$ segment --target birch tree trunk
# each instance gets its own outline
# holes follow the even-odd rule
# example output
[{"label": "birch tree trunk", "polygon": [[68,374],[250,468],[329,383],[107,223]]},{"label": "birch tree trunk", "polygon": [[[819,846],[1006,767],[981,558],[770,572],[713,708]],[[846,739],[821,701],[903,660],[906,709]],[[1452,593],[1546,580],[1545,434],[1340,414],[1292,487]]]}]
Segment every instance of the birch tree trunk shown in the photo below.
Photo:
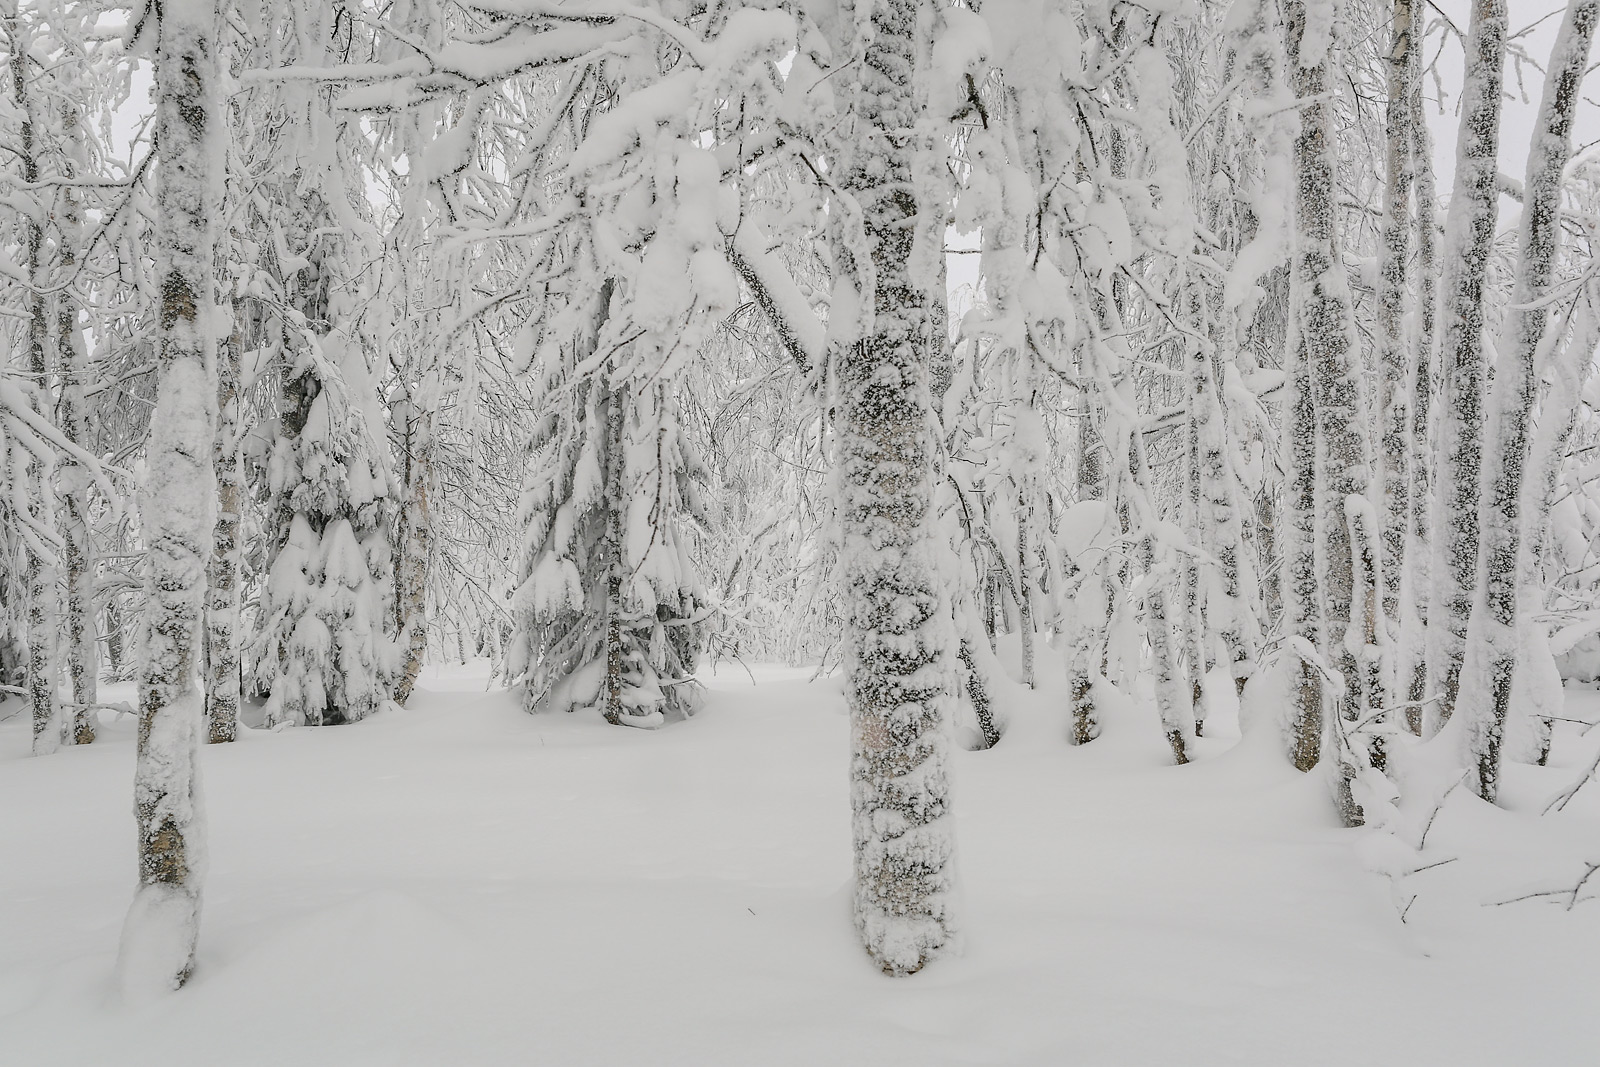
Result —
[{"label": "birch tree trunk", "polygon": [[[1283,427],[1286,451],[1282,541],[1286,578],[1281,583],[1284,613],[1283,630],[1296,660],[1293,704],[1288,725],[1288,744],[1291,761],[1300,771],[1310,771],[1320,761],[1324,722],[1324,696],[1322,678],[1312,658],[1318,655],[1323,631],[1320,611],[1321,585],[1316,558],[1317,457],[1316,421],[1309,367],[1300,345],[1291,343],[1286,350],[1286,408]],[[1291,326],[1291,342],[1296,340]]]},{"label": "birch tree trunk", "polygon": [[[834,316],[844,320],[853,297],[872,312],[857,319],[867,328],[832,322],[836,388],[836,512],[841,534],[846,697],[851,715],[855,922],[869,955],[889,975],[913,974],[947,947],[952,937],[953,827],[948,802],[946,729],[955,690],[954,644],[940,575],[932,506],[936,453],[927,346],[926,301],[909,269],[919,208],[912,178],[917,101],[915,78],[919,0],[879,0],[867,11],[845,10],[841,21],[851,36],[839,72],[839,113],[854,119],[837,168],[839,186],[855,203],[847,209],[837,201],[830,219],[835,275]],[[858,237],[841,216],[858,213]]]},{"label": "birch tree trunk", "polygon": [[1427,642],[1433,571],[1431,520],[1435,455],[1432,420],[1434,413],[1437,299],[1437,216],[1431,140],[1428,134],[1422,94],[1420,35],[1413,15],[1407,74],[1408,143],[1412,159],[1417,243],[1416,292],[1409,375],[1411,408],[1406,445],[1409,457],[1408,526],[1401,583],[1400,623],[1397,647],[1397,685],[1405,684],[1406,728],[1416,736],[1422,733],[1427,683]]},{"label": "birch tree trunk", "polygon": [[[1582,395],[1594,371],[1593,353],[1600,344],[1600,280],[1591,279],[1563,323],[1553,323],[1547,330],[1547,342],[1559,338],[1549,362],[1549,388],[1531,445],[1524,488],[1525,532],[1519,558],[1519,593],[1523,606],[1518,610],[1532,615],[1544,606],[1541,569],[1551,530],[1550,510],[1557,494],[1568,442],[1577,421]],[[1552,722],[1548,717],[1535,718],[1531,757],[1541,765],[1547,760]],[[1525,627],[1523,650],[1549,656],[1548,642],[1541,627]],[[1527,658],[1518,660],[1518,672],[1535,668]]]},{"label": "birch tree trunk", "polygon": [[1518,268],[1504,324],[1494,379],[1480,518],[1481,544],[1474,601],[1463,668],[1471,683],[1458,699],[1464,716],[1470,787],[1491,804],[1497,797],[1502,747],[1518,654],[1518,585],[1524,472],[1537,387],[1535,356],[1545,333],[1549,313],[1543,300],[1551,284],[1559,248],[1562,175],[1569,156],[1572,121],[1600,7],[1600,0],[1574,0],[1567,10],[1548,71],[1528,159],[1519,240]]},{"label": "birch tree trunk", "polygon": [[136,998],[181,987],[193,968],[198,929],[204,841],[196,770],[203,715],[203,697],[196,684],[207,565],[212,549],[215,501],[212,462],[215,439],[214,224],[219,214],[225,154],[217,99],[216,6],[201,0],[167,0],[144,17],[157,19],[154,64],[155,134],[160,153],[155,175],[157,264],[161,295],[158,340],[159,385],[147,449],[148,478],[141,507],[148,557],[134,798],[139,844],[139,883],[123,929],[118,968],[123,995]]},{"label": "birch tree trunk", "polygon": [[[1383,227],[1378,298],[1377,362],[1380,372],[1380,474],[1382,538],[1381,581],[1384,620],[1400,623],[1401,582],[1406,556],[1411,483],[1409,460],[1412,456],[1409,444],[1412,405],[1409,390],[1415,380],[1405,332],[1412,219],[1410,205],[1415,159],[1410,131],[1412,86],[1413,16],[1412,0],[1394,0],[1387,63],[1388,86]],[[1385,704],[1391,707],[1406,702],[1410,678],[1402,676],[1397,662],[1383,664]]]},{"label": "birch tree trunk", "polygon": [[[65,663],[74,705],[67,734],[73,744],[89,744],[95,740],[98,662],[94,605],[95,559],[88,518],[90,471],[75,458],[62,469],[61,479],[64,510],[62,525],[65,571],[64,609]],[[85,390],[92,374],[84,332],[79,322],[80,308],[72,282],[83,231],[82,209],[77,191],[68,185],[62,189],[57,223],[61,238],[60,264],[67,283],[58,296],[56,337],[58,366],[61,377],[61,427],[69,443],[88,449],[89,429]],[[69,104],[62,113],[62,131],[74,175],[83,173],[84,158],[77,109]]]},{"label": "birch tree trunk", "polygon": [[405,420],[405,444],[402,506],[398,518],[397,588],[396,595],[398,633],[402,659],[393,698],[398,704],[405,705],[413,691],[425,659],[427,642],[427,576],[432,547],[431,499],[433,484],[433,413],[420,411],[417,406],[407,402],[401,415]]},{"label": "birch tree trunk", "polygon": [[1431,737],[1449,718],[1457,700],[1467,627],[1473,601],[1479,545],[1479,507],[1483,425],[1484,329],[1484,289],[1488,260],[1497,222],[1497,154],[1506,30],[1505,0],[1474,0],[1466,43],[1467,60],[1460,106],[1461,117],[1454,182],[1441,254],[1440,305],[1440,481],[1433,508],[1433,591],[1429,611],[1429,671],[1436,700],[1425,708],[1424,734]]},{"label": "birch tree trunk", "polygon": [[[37,537],[24,538],[23,583],[28,700],[31,710],[33,755],[44,755],[57,751],[62,737],[60,710],[55,691],[55,663],[51,603],[55,592],[52,568]],[[28,214],[22,228],[29,297],[26,354],[23,365],[29,402],[36,413],[44,411],[43,399],[47,385],[47,347],[50,330],[43,272],[44,235],[38,216]],[[14,103],[20,112],[19,153],[23,181],[33,188],[39,182],[38,137],[29,85],[27,42],[15,12],[7,17],[11,46],[10,65]],[[30,454],[24,474],[30,517],[36,529],[47,524],[45,466],[38,456]]]},{"label": "birch tree trunk", "polygon": [[[1364,404],[1351,298],[1338,240],[1331,92],[1336,75],[1331,4],[1312,22],[1305,0],[1294,0],[1286,5],[1288,68],[1296,98],[1302,101],[1301,128],[1295,139],[1295,245],[1291,265],[1294,368],[1301,389],[1309,387],[1315,418],[1315,509],[1321,520],[1312,524],[1317,543],[1311,564],[1321,570],[1321,602],[1313,612],[1297,604],[1299,615],[1317,614],[1321,617],[1323,655],[1344,679],[1335,712],[1346,725],[1360,718],[1362,683],[1358,653],[1367,643],[1362,617],[1356,607],[1356,563],[1347,513],[1353,502],[1364,499],[1369,481]],[[1336,803],[1346,824],[1358,823],[1360,814],[1349,794],[1353,755],[1341,743],[1335,782]],[[1302,444],[1297,442],[1293,477],[1304,478]],[[1313,716],[1302,715],[1301,730],[1314,728]],[[1296,485],[1297,504],[1305,505],[1304,487]],[[1297,581],[1294,596],[1313,591]],[[1290,434],[1304,432],[1298,418]]]},{"label": "birch tree trunk", "polygon": [[[241,696],[240,661],[240,528],[246,491],[242,469],[239,384],[243,340],[237,326],[217,359],[217,409],[219,421],[213,459],[217,490],[217,510],[214,528],[214,545],[208,567],[206,618],[206,713],[209,743],[224,743],[236,740]],[[244,311],[236,305],[236,316]]]},{"label": "birch tree trunk", "polygon": [[623,498],[623,439],[624,427],[623,396],[609,373],[590,387],[604,391],[601,402],[605,415],[604,500],[605,513],[602,555],[606,562],[605,610],[605,669],[603,687],[603,717],[611,725],[621,725],[628,712],[623,700],[626,665],[624,606],[623,594],[627,576],[623,550],[624,533],[622,525],[626,502]]}]

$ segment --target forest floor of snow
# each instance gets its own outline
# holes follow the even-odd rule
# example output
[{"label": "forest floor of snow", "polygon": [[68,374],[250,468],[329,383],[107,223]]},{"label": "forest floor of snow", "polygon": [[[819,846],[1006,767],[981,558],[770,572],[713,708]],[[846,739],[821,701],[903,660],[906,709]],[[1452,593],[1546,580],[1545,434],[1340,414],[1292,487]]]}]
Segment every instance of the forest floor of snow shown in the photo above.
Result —
[{"label": "forest floor of snow", "polygon": [[[1254,739],[1239,745],[1236,708],[1215,708],[1195,764],[1173,768],[1152,712],[1119,707],[1093,745],[1066,745],[1060,692],[1009,691],[1011,730],[999,748],[954,759],[965,950],[906,980],[881,976],[858,947],[849,917],[848,735],[839,682],[790,668],[722,669],[699,716],[652,733],[605,727],[594,714],[528,716],[475,665],[427,670],[412,706],[340,728],[254,731],[202,755],[211,852],[197,971],[183,992],[137,1009],[117,1002],[109,980],[135,868],[131,791],[134,722],[107,714],[97,744],[35,760],[21,714],[0,721],[0,1063],[23,1065],[690,1065],[1293,1065],[1594,1064],[1594,1009],[1600,1001],[1600,903],[1492,902],[1579,878],[1584,847],[1600,862],[1599,785],[1552,819],[1532,815],[1600,739],[1564,730],[1551,769],[1513,767],[1503,811],[1456,792],[1437,818],[1428,851],[1460,859],[1406,879],[1398,898],[1416,897],[1402,923],[1390,881],[1363,868],[1361,833],[1337,827],[1322,781],[1296,773]],[[1570,715],[1600,717],[1600,697],[1586,689],[1568,694]]]}]

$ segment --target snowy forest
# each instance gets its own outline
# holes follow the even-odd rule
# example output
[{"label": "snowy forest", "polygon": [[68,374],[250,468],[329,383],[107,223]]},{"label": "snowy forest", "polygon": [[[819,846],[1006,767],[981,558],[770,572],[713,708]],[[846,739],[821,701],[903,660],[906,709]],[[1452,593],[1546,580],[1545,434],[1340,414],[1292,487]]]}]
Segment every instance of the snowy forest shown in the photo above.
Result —
[{"label": "snowy forest", "polygon": [[[1600,0],[3,0],[0,25],[0,1039],[39,1063],[1279,1063],[1586,1062],[1600,970],[1600,621],[1600,114],[1590,60]],[[531,1061],[505,1015],[559,1015],[586,998]]]}]

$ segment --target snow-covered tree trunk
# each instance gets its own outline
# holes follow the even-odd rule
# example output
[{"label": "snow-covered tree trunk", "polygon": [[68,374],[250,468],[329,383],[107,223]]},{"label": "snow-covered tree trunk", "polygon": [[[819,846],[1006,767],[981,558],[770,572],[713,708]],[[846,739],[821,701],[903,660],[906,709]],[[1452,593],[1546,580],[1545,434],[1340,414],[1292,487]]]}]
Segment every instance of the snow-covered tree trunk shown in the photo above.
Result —
[{"label": "snow-covered tree trunk", "polygon": [[1421,35],[1414,10],[1407,73],[1407,130],[1415,204],[1416,248],[1416,291],[1410,345],[1407,393],[1411,403],[1406,444],[1409,471],[1407,536],[1404,549],[1396,651],[1396,691],[1404,694],[1406,727],[1413,735],[1421,735],[1427,684],[1427,626],[1433,589],[1432,529],[1433,469],[1437,457],[1432,443],[1436,385],[1437,207],[1429,137],[1422,93]]},{"label": "snow-covered tree trunk", "polygon": [[965,692],[972,707],[984,748],[992,748],[1000,742],[1001,736],[995,720],[987,679],[979,663],[970,638],[962,637],[959,642],[958,653],[965,678]]},{"label": "snow-covered tree trunk", "polygon": [[1294,661],[1293,703],[1290,711],[1287,740],[1291,761],[1300,771],[1311,771],[1321,758],[1325,713],[1323,679],[1314,658],[1319,657],[1323,628],[1320,607],[1322,592],[1316,556],[1317,528],[1317,448],[1316,419],[1309,363],[1291,324],[1291,343],[1285,351],[1286,371],[1284,432],[1285,452],[1284,521],[1278,539],[1283,551],[1285,578],[1280,582],[1283,598],[1283,631]]},{"label": "snow-covered tree trunk", "polygon": [[[1519,615],[1531,615],[1545,607],[1541,570],[1551,533],[1551,508],[1556,499],[1568,443],[1575,426],[1585,387],[1594,373],[1594,354],[1600,343],[1600,280],[1591,279],[1562,323],[1551,323],[1545,334],[1553,349],[1548,366],[1549,390],[1542,405],[1527,464],[1523,508],[1525,532],[1519,559]],[[1517,664],[1517,678],[1529,679],[1554,666],[1543,627],[1532,622],[1523,628],[1522,655]],[[1533,721],[1527,750],[1519,753],[1508,748],[1506,758],[1521,758],[1543,764],[1548,756],[1552,723],[1549,715],[1554,708],[1529,708]]]},{"label": "snow-covered tree trunk", "polygon": [[1455,706],[1476,579],[1483,422],[1485,278],[1498,215],[1497,157],[1506,33],[1506,0],[1474,0],[1466,43],[1467,60],[1461,98],[1456,168],[1440,260],[1439,352],[1441,377],[1438,450],[1442,460],[1432,519],[1433,586],[1428,623],[1431,702],[1425,708],[1424,734],[1431,737],[1448,719]]},{"label": "snow-covered tree trunk", "polygon": [[911,168],[918,101],[915,66],[920,0],[879,0],[868,9],[846,8],[841,17],[851,33],[847,54],[838,56],[838,111],[854,125],[843,141],[836,181],[853,204],[836,203],[830,217],[835,274],[832,319],[836,410],[836,514],[840,529],[847,702],[852,721],[852,791],[856,925],[869,954],[887,974],[915,973],[951,942],[954,840],[947,774],[947,725],[955,690],[955,656],[932,512],[936,454],[923,289],[910,270],[919,207]]},{"label": "snow-covered tree trunk", "polygon": [[434,489],[434,468],[433,411],[424,412],[408,402],[393,417],[403,419],[402,496],[397,518],[396,589],[397,629],[401,660],[395,684],[393,699],[402,706],[409,700],[425,659],[427,644],[427,581],[433,534],[431,503]]},{"label": "snow-covered tree trunk", "polygon": [[[1386,142],[1383,225],[1378,299],[1377,362],[1380,372],[1380,478],[1382,538],[1383,641],[1388,642],[1387,621],[1400,622],[1401,588],[1410,518],[1411,404],[1409,390],[1415,378],[1405,332],[1412,223],[1411,202],[1414,163],[1411,104],[1414,38],[1412,0],[1393,0],[1387,61],[1388,98],[1385,115]],[[1393,707],[1408,701],[1409,677],[1402,677],[1395,663],[1384,664],[1385,705]]]},{"label": "snow-covered tree trunk", "polygon": [[[1352,302],[1339,247],[1331,91],[1337,81],[1333,47],[1337,19],[1332,0],[1292,0],[1286,6],[1288,67],[1295,96],[1302,101],[1301,126],[1295,140],[1294,253],[1291,262],[1291,302],[1294,372],[1311,391],[1316,431],[1315,497],[1316,567],[1321,570],[1319,615],[1321,619],[1324,656],[1344,680],[1334,713],[1347,725],[1361,718],[1363,683],[1358,663],[1367,640],[1363,606],[1357,604],[1356,563],[1347,513],[1354,502],[1364,499],[1370,482],[1366,416]],[[1361,817],[1348,793],[1358,758],[1341,743],[1335,783],[1336,802],[1347,824]],[[1311,591],[1297,581],[1296,596]],[[1305,476],[1299,461],[1291,477]],[[1346,737],[1343,725],[1335,736]]]},{"label": "snow-covered tree trunk", "polygon": [[1549,314],[1544,300],[1553,278],[1559,249],[1562,177],[1570,152],[1571,127],[1600,7],[1600,0],[1575,0],[1567,9],[1548,72],[1528,158],[1515,278],[1498,348],[1485,453],[1476,588],[1463,665],[1467,680],[1457,701],[1464,718],[1470,785],[1481,798],[1494,803],[1498,792],[1502,748],[1518,655],[1519,558],[1525,466],[1538,384],[1536,354],[1545,335]]},{"label": "snow-covered tree trunk", "polygon": [[1141,556],[1145,571],[1145,590],[1146,632],[1150,647],[1155,699],[1163,730],[1178,765],[1186,764],[1193,720],[1193,691],[1186,683],[1179,657],[1179,639],[1174,635],[1169,604],[1169,586],[1177,584],[1169,568],[1155,568],[1154,535],[1148,530],[1141,546]]},{"label": "snow-covered tree trunk", "polygon": [[607,374],[594,386],[602,391],[600,400],[605,438],[602,498],[604,514],[601,555],[606,568],[604,612],[605,640],[603,694],[603,718],[612,725],[620,725],[631,710],[624,703],[626,660],[625,636],[626,632],[624,594],[628,576],[624,550],[624,517],[626,512],[624,462],[623,399],[612,385]]},{"label": "snow-covered tree trunk", "polygon": [[138,826],[139,884],[123,929],[118,967],[123,995],[135,998],[181,987],[193,968],[198,929],[204,845],[196,766],[205,710],[197,680],[207,564],[211,555],[215,501],[213,472],[216,322],[213,264],[224,160],[216,46],[217,7],[204,0],[165,0],[145,16],[156,19],[154,72],[155,134],[160,153],[155,173],[157,264],[161,296],[157,341],[159,385],[146,453],[147,475],[141,509],[148,561],[139,682],[139,720],[133,808]]},{"label": "snow-covered tree trunk", "polygon": [[[89,487],[93,477],[80,458],[73,457],[61,471],[64,588],[62,598],[65,653],[63,657],[74,705],[66,737],[74,744],[92,743],[95,738],[98,662],[94,605],[95,561],[89,522]],[[57,297],[56,326],[57,364],[61,382],[60,423],[65,439],[79,450],[88,448],[89,416],[85,393],[93,374],[74,281],[84,229],[80,192],[68,185],[61,190],[56,220],[60,239],[58,261],[67,283]],[[65,104],[61,113],[61,134],[68,177],[81,176],[87,171],[80,115],[76,104]]]},{"label": "snow-covered tree trunk", "polygon": [[[217,490],[217,510],[214,528],[214,545],[208,568],[206,619],[206,714],[209,743],[224,743],[236,740],[241,696],[240,597],[241,527],[246,497],[240,446],[242,402],[239,393],[243,336],[237,327],[220,351],[217,363],[217,401],[218,427],[213,458]],[[235,315],[240,316],[244,310],[236,304]]]},{"label": "snow-covered tree trunk", "polygon": [[[36,537],[24,537],[23,587],[28,701],[31,709],[33,754],[42,755],[57,751],[62,737],[61,709],[56,698],[54,620],[55,583],[52,562],[44,556],[44,544]],[[25,356],[21,365],[30,406],[36,414],[43,412],[48,370],[47,351],[50,328],[43,271],[44,232],[40,222],[41,207],[23,217],[24,264],[29,288]],[[39,138],[30,84],[33,79],[28,69],[28,38],[23,34],[15,11],[7,18],[11,52],[9,59],[14,103],[21,115],[18,152],[22,180],[32,189],[40,181]],[[23,477],[26,509],[36,530],[49,523],[45,466],[38,455],[31,453]]]},{"label": "snow-covered tree trunk", "polygon": [[[1100,726],[1094,701],[1094,679],[1102,674],[1106,652],[1106,624],[1113,594],[1112,580],[1104,554],[1092,571],[1081,578],[1083,585],[1072,602],[1073,626],[1069,633],[1072,643],[1067,662],[1069,709],[1071,722],[1069,738],[1073,744],[1085,744],[1099,736]],[[1077,493],[1079,502],[1103,498],[1105,492],[1102,451],[1092,423],[1093,407],[1084,388],[1082,408],[1078,415]],[[1079,375],[1086,383],[1090,372],[1080,358]],[[1104,520],[1111,520],[1108,509]]]},{"label": "snow-covered tree trunk", "polygon": [[[1183,583],[1184,589],[1181,633],[1184,643],[1184,657],[1188,663],[1191,694],[1191,711],[1197,737],[1203,735],[1205,714],[1204,682],[1208,666],[1206,649],[1208,632],[1201,563],[1193,554],[1185,554],[1183,561]],[[1205,403],[1203,379],[1196,375],[1190,382],[1190,425],[1188,429],[1184,485],[1192,547],[1203,548],[1210,540],[1207,518],[1201,507],[1201,413]],[[1187,341],[1186,361],[1192,370],[1197,362],[1209,362],[1209,352],[1192,336]]]}]

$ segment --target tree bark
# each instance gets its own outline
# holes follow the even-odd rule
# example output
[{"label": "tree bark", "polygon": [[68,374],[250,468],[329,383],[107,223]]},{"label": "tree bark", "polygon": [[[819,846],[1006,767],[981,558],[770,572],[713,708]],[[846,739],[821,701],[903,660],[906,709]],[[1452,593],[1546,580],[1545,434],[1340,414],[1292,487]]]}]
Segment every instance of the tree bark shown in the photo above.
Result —
[{"label": "tree bark", "polygon": [[[243,339],[237,326],[217,359],[217,408],[219,419],[213,458],[217,490],[217,510],[214,528],[214,545],[208,567],[206,618],[206,714],[209,743],[226,743],[236,740],[241,693],[240,664],[240,529],[245,498],[240,441],[241,400],[238,394]],[[235,306],[236,317],[244,312],[241,307]]]},{"label": "tree bark", "polygon": [[1576,0],[1568,7],[1549,68],[1528,159],[1519,240],[1518,267],[1498,349],[1479,523],[1481,539],[1473,607],[1463,666],[1471,683],[1458,699],[1463,710],[1471,788],[1491,804],[1497,799],[1504,736],[1518,656],[1519,557],[1525,468],[1538,381],[1535,356],[1545,335],[1549,311],[1543,301],[1551,285],[1559,249],[1562,176],[1570,151],[1571,126],[1593,36],[1600,0]]},{"label": "tree bark", "polygon": [[[954,839],[947,778],[947,724],[955,691],[955,651],[931,514],[936,453],[927,346],[926,301],[909,269],[919,212],[912,163],[918,102],[915,81],[920,0],[880,0],[867,11],[844,13],[847,53],[840,56],[839,112],[855,120],[838,164],[839,187],[855,201],[849,210],[836,200],[830,237],[835,269],[834,316],[843,320],[852,297],[873,310],[870,328],[830,322],[836,375],[836,509],[841,532],[846,694],[852,725],[852,792],[856,927],[869,954],[884,972],[900,976],[919,970],[951,942]],[[859,211],[860,237],[850,234],[842,215]]]},{"label": "tree bark", "polygon": [[[1388,97],[1385,120],[1387,139],[1385,162],[1384,213],[1378,298],[1378,363],[1380,370],[1380,488],[1382,496],[1381,580],[1384,626],[1401,623],[1402,576],[1407,558],[1412,452],[1409,439],[1412,405],[1410,393],[1415,377],[1405,334],[1412,221],[1410,203],[1416,162],[1410,130],[1414,33],[1412,0],[1394,0],[1387,63]],[[1406,702],[1410,679],[1403,676],[1396,661],[1384,665],[1385,704],[1392,707]]]},{"label": "tree bark", "polygon": [[1466,43],[1467,61],[1461,100],[1456,171],[1441,253],[1440,306],[1440,482],[1433,507],[1433,585],[1429,621],[1429,671],[1437,698],[1425,710],[1424,734],[1431,737],[1449,718],[1456,704],[1468,625],[1476,582],[1482,459],[1484,352],[1484,292],[1488,261],[1496,229],[1498,206],[1497,156],[1506,30],[1505,0],[1474,0]]},{"label": "tree bark", "polygon": [[[55,591],[52,561],[46,558],[37,537],[24,538],[23,586],[28,700],[31,710],[33,755],[44,755],[57,751],[62,738],[61,711],[55,693],[55,648],[52,603]],[[29,294],[24,370],[28,400],[35,413],[43,413],[48,370],[47,349],[50,330],[43,272],[44,233],[37,214],[26,214],[23,220],[23,242]],[[7,17],[11,48],[10,63],[14,103],[21,115],[18,151],[23,181],[33,187],[40,179],[38,140],[27,63],[27,42],[15,13]],[[39,456],[30,454],[25,471],[30,521],[36,530],[49,524],[45,466]]]},{"label": "tree bark", "polygon": [[214,221],[219,215],[224,159],[221,118],[216,99],[219,70],[215,46],[216,6],[199,0],[166,0],[144,16],[155,19],[155,136],[161,152],[156,168],[156,242],[161,295],[158,337],[158,393],[147,449],[148,477],[141,513],[148,544],[148,572],[139,683],[139,719],[134,805],[138,829],[139,884],[124,926],[118,968],[124,995],[137,998],[181,987],[193,970],[203,872],[203,827],[196,770],[203,715],[203,697],[196,684],[207,565],[212,549],[214,505],[215,381]]}]

